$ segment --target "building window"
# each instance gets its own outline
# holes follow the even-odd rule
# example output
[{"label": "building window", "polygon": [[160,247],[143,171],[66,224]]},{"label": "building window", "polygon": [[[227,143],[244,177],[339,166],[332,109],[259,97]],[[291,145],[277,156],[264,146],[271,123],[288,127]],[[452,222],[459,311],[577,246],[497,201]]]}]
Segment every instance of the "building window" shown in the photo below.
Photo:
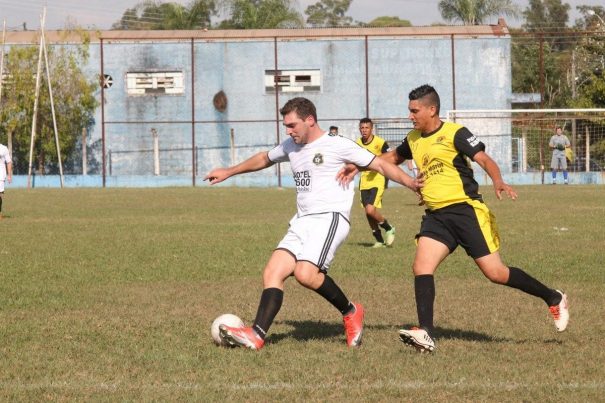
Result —
[{"label": "building window", "polygon": [[183,72],[179,71],[159,71],[155,72],[130,72],[126,73],[127,91],[128,95],[180,95],[184,93],[184,87]]},{"label": "building window", "polygon": [[275,83],[277,83],[277,88],[279,92],[321,92],[321,77],[320,70],[265,70],[265,89],[266,93],[275,93]]}]

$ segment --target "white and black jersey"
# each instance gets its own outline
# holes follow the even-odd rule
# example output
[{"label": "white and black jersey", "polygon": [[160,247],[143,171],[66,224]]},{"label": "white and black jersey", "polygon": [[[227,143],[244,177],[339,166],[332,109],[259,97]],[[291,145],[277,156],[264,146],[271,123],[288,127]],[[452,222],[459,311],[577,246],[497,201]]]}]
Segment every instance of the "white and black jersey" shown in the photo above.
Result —
[{"label": "white and black jersey", "polygon": [[297,192],[297,200],[298,216],[330,212],[336,212],[342,214],[348,221],[354,195],[354,186],[343,188],[336,180],[337,172],[347,163],[352,163],[360,167],[367,167],[376,156],[351,140],[340,136],[329,135],[327,131],[318,139],[308,144],[297,144],[290,138],[268,152],[268,157],[273,162],[281,162],[290,161],[292,171]]}]

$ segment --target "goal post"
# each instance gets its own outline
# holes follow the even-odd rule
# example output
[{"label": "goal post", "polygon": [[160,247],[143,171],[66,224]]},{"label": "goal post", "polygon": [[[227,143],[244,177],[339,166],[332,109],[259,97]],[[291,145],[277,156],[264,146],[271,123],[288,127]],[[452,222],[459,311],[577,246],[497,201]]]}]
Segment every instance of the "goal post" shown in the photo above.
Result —
[{"label": "goal post", "polygon": [[447,120],[465,126],[486,145],[486,150],[499,165],[503,173],[517,173],[540,172],[544,184],[544,171],[550,171],[551,152],[549,141],[557,126],[561,128],[570,141],[573,154],[568,162],[568,172],[602,172],[605,168],[605,109],[535,109],[479,110],[449,110],[446,115]]}]

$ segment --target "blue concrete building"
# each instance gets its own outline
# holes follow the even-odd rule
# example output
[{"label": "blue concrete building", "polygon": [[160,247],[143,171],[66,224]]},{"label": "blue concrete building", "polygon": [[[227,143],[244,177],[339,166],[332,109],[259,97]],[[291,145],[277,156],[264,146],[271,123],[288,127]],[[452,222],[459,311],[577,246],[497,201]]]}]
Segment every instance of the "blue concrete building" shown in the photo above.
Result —
[{"label": "blue concrete building", "polygon": [[[407,129],[407,96],[410,90],[425,83],[433,85],[440,92],[442,117],[450,109],[509,109],[511,105],[511,37],[503,20],[496,26],[462,26],[222,31],[115,31],[91,32],[90,59],[84,70],[93,77],[103,76],[105,85],[97,93],[100,104],[87,140],[89,159],[100,162],[84,175],[79,172],[67,172],[66,186],[124,186],[205,185],[201,179],[210,168],[238,162],[285,139],[278,110],[290,97],[301,96],[311,99],[317,106],[320,125],[326,129],[332,125],[338,126],[340,134],[352,138],[358,135],[358,119],[367,116],[375,120],[378,131],[394,145],[401,141]],[[230,185],[290,185],[288,165],[232,179]],[[511,171],[510,138],[482,138],[505,174]],[[37,43],[37,32],[12,32],[7,37],[7,46],[20,46]],[[71,46],[79,40],[75,34],[67,37],[58,32],[47,32],[49,46]],[[59,178],[38,176],[34,186],[57,186]],[[23,184],[23,178],[15,178],[16,185]]]}]

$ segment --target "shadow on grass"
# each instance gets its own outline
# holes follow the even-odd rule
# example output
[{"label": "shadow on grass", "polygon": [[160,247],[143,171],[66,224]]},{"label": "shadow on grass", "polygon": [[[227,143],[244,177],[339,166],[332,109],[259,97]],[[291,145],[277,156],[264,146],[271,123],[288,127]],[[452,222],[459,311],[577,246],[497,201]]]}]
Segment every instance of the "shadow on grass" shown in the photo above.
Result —
[{"label": "shadow on grass", "polygon": [[[270,334],[267,338],[267,342],[276,344],[285,339],[291,338],[297,341],[320,340],[325,340],[332,339],[336,342],[340,342],[344,336],[344,328],[342,323],[306,320],[286,320],[274,322],[276,324],[289,326],[293,329],[282,333]],[[453,340],[461,340],[473,342],[492,343],[535,344],[563,344],[562,340],[554,339],[548,339],[544,340],[534,339],[518,339],[495,336],[475,331],[437,327],[434,334],[437,341],[446,339]],[[374,330],[378,331],[391,330],[395,332],[402,326],[388,324],[381,324],[367,325],[367,323],[364,327],[365,332]],[[404,324],[403,327],[408,328],[413,325],[408,324]]]},{"label": "shadow on grass", "polygon": [[435,329],[435,339],[456,339],[468,341],[494,343],[502,343],[525,344],[562,344],[562,340],[552,339],[541,340],[537,339],[515,339],[495,336],[473,331],[457,329],[438,328]]},{"label": "shadow on grass", "polygon": [[[282,340],[289,338],[299,341],[335,339],[333,340],[340,342],[344,335],[344,328],[342,323],[305,320],[302,321],[290,320],[274,322],[278,324],[290,326],[294,329],[286,332],[275,334],[270,334],[267,338],[268,342],[277,344]],[[397,329],[392,325],[365,325],[363,331]]]},{"label": "shadow on grass", "polygon": [[364,242],[357,242],[356,246],[357,245],[358,246],[370,248],[374,245],[374,243]]}]

